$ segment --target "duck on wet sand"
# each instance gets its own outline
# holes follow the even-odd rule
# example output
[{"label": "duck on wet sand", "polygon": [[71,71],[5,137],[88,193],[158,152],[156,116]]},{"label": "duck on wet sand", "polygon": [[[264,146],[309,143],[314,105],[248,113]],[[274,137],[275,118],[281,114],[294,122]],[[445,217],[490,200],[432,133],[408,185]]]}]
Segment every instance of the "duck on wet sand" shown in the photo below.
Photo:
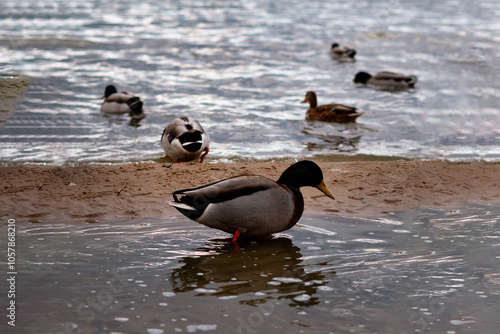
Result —
[{"label": "duck on wet sand", "polygon": [[357,118],[364,113],[357,112],[357,108],[339,104],[332,104],[317,106],[317,97],[315,92],[311,91],[306,93],[305,99],[301,103],[309,102],[309,107],[306,113],[306,120],[311,121],[315,121],[334,122],[343,123],[354,122]]},{"label": "duck on wet sand", "polygon": [[200,163],[203,163],[205,157],[209,151],[210,138],[198,121],[191,117],[181,117],[173,120],[166,126],[162,134],[161,141],[162,146],[166,154],[176,162],[188,162],[200,158]]},{"label": "duck on wet sand", "polygon": [[302,215],[304,208],[304,201],[300,188],[304,186],[311,186],[317,188],[330,198],[335,199],[324,183],[323,174],[319,166],[312,161],[304,160],[292,165],[284,171],[277,182],[262,176],[252,175],[243,175],[221,180],[192,188],[184,189],[173,192],[174,201],[169,203],[185,216],[203,225],[234,234],[233,241],[237,240],[240,235],[244,237],[256,237],[269,235],[289,229],[295,225]]}]

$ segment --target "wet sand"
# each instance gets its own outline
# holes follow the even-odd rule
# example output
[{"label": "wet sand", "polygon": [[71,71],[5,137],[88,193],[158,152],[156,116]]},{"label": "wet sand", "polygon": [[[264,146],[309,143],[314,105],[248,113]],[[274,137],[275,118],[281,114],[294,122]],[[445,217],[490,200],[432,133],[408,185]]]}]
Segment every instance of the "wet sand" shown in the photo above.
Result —
[{"label": "wet sand", "polygon": [[[94,222],[122,217],[131,218],[181,215],[166,203],[172,199],[171,193],[175,190],[194,186],[224,178],[242,174],[258,174],[276,180],[291,163],[279,162],[241,163],[175,164],[169,169],[158,163],[144,163],[113,165],[94,165],[75,167],[35,166],[0,167],[0,215],[3,222],[12,217],[20,222]],[[464,163],[449,163],[441,161],[405,161],[367,162],[319,162],[324,174],[325,182],[335,197],[335,201],[328,198],[316,189],[308,187],[302,188],[305,200],[305,213],[363,217],[375,217],[391,212],[396,212],[418,207],[429,208],[453,208],[465,203],[500,203],[500,164]]]},{"label": "wet sand", "polygon": [[9,115],[14,111],[15,107],[15,103],[18,99],[25,91],[29,85],[29,79],[27,76],[15,74],[4,74],[0,74],[0,122],[5,122]]}]

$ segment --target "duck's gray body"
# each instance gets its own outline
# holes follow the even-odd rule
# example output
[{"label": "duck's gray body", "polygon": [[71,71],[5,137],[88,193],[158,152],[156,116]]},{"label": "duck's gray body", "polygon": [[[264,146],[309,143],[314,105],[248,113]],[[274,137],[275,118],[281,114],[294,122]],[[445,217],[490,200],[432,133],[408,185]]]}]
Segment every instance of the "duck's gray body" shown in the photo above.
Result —
[{"label": "duck's gray body", "polygon": [[355,77],[354,82],[369,85],[380,88],[385,89],[389,89],[400,90],[404,89],[413,88],[417,81],[417,77],[414,75],[405,75],[387,71],[383,71],[385,72],[380,72],[373,76],[365,72],[359,72]]},{"label": "duck's gray body", "polygon": [[332,58],[333,59],[339,61],[351,61],[355,60],[356,50],[340,45],[337,43],[333,43],[330,49],[329,53]]},{"label": "duck's gray body", "polygon": [[194,160],[200,157],[204,151],[208,152],[210,142],[210,138],[198,121],[190,117],[182,117],[175,119],[167,125],[163,132],[161,139],[161,144],[167,156],[168,156],[178,162],[185,162]]},{"label": "duck's gray body", "polygon": [[101,106],[101,112],[109,114],[123,114],[127,113],[132,114],[141,114],[142,112],[143,103],[140,98],[129,93],[125,92],[117,92],[116,88],[112,85],[108,85],[105,90],[105,94],[103,96],[105,99]]},{"label": "duck's gray body", "polygon": [[231,178],[211,183],[194,188],[179,190],[173,193],[175,201],[169,203],[187,217],[203,225],[230,233],[237,231],[245,237],[253,237],[271,234],[286,230],[294,226],[300,218],[303,212],[304,206],[303,196],[299,190],[278,183],[265,177],[245,175]]},{"label": "duck's gray body", "polygon": [[330,198],[335,199],[324,183],[322,171],[318,165],[311,161],[305,160],[296,163],[287,168],[276,182],[263,176],[243,175],[218,181],[193,188],[178,190],[173,193],[174,202],[168,202],[187,217],[209,227],[216,228],[229,233],[234,233],[233,241],[237,240],[240,235],[247,237],[254,237],[268,235],[289,229],[295,225],[302,215],[304,208],[304,200],[299,188],[306,186],[314,186]]}]

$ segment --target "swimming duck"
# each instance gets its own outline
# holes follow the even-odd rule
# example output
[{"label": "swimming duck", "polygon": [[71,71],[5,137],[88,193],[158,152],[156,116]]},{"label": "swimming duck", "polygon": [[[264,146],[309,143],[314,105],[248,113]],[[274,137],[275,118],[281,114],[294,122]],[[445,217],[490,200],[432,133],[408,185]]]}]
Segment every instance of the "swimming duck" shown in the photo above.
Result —
[{"label": "swimming duck", "polygon": [[255,237],[268,235],[289,229],[295,225],[302,215],[304,207],[304,201],[300,188],[304,186],[311,186],[317,188],[330,198],[335,199],[324,183],[323,174],[319,166],[311,161],[305,160],[296,163],[287,168],[276,182],[263,176],[251,175],[243,175],[217,181],[193,188],[178,190],[173,193],[174,202],[168,202],[185,216],[203,225],[233,234],[233,241],[237,240],[240,235],[247,237]]},{"label": "swimming duck", "polygon": [[210,139],[208,133],[206,133],[198,121],[190,117],[181,117],[173,120],[164,129],[161,139],[161,143],[166,155],[178,162],[185,162],[194,160],[200,157],[200,163],[202,163],[209,150]]},{"label": "swimming duck", "polygon": [[337,43],[333,43],[330,49],[329,53],[333,60],[342,61],[353,60],[356,54],[356,50],[343,46],[342,46]]},{"label": "swimming duck", "polygon": [[366,72],[359,72],[355,75],[354,82],[369,85],[375,86],[380,88],[393,89],[402,89],[413,88],[417,81],[417,77],[413,75],[405,75],[392,72],[385,71],[377,73],[375,76],[373,76]]},{"label": "swimming duck", "polygon": [[138,97],[126,92],[119,93],[114,85],[108,85],[105,89],[105,94],[101,97],[105,99],[101,106],[101,112],[113,114],[119,114],[128,113],[132,115],[136,115],[142,113],[143,102]]},{"label": "swimming duck", "polygon": [[316,92],[310,91],[306,93],[305,99],[301,103],[309,102],[310,106],[306,113],[306,120],[311,121],[337,122],[341,123],[354,122],[358,116],[362,115],[363,113],[356,112],[357,109],[354,107],[347,106],[340,104],[332,104],[317,106],[317,101]]}]

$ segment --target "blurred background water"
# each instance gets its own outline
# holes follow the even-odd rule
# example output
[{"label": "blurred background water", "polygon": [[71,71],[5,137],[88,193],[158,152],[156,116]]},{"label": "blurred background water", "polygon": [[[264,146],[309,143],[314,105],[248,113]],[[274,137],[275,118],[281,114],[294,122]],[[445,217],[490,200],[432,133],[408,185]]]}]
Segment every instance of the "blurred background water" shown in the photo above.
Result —
[{"label": "blurred background water", "polygon": [[[369,159],[393,157],[499,161],[500,155],[500,116],[498,110],[500,91],[500,8],[496,0],[449,0],[436,2],[427,0],[361,1],[264,1],[260,0],[232,1],[87,0],[2,0],[0,14],[0,73],[20,73],[31,77],[31,84],[6,122],[0,122],[0,158],[2,164],[31,162],[61,164],[158,160],[164,155],[159,142],[163,127],[175,117],[188,115],[199,119],[213,140],[209,160],[224,161],[283,159],[294,157],[313,157],[324,160]],[[356,106],[365,113],[356,124],[342,125],[303,121],[307,106],[300,104],[307,90],[316,90],[320,104],[335,102]],[[128,115],[108,117],[99,112],[103,88],[110,83],[140,96],[145,102],[148,117],[131,126]],[[408,92],[392,93],[357,87],[352,82],[353,75],[360,70],[372,72],[390,70],[419,76],[417,88]],[[328,50],[334,40],[358,49],[357,62],[340,64],[328,58]]]},{"label": "blurred background water", "polygon": [[[7,328],[6,320],[0,323],[2,333],[215,333],[456,333],[497,333],[500,307],[500,206],[468,205],[452,210],[413,210],[374,219],[305,215],[297,226],[268,240],[240,241],[237,248],[230,240],[230,234],[204,227],[183,217],[127,219],[91,224],[42,223],[38,224],[17,224],[18,322],[16,328]],[[0,247],[0,255],[5,258],[8,247]],[[6,308],[7,298],[0,299],[2,309]]]}]

